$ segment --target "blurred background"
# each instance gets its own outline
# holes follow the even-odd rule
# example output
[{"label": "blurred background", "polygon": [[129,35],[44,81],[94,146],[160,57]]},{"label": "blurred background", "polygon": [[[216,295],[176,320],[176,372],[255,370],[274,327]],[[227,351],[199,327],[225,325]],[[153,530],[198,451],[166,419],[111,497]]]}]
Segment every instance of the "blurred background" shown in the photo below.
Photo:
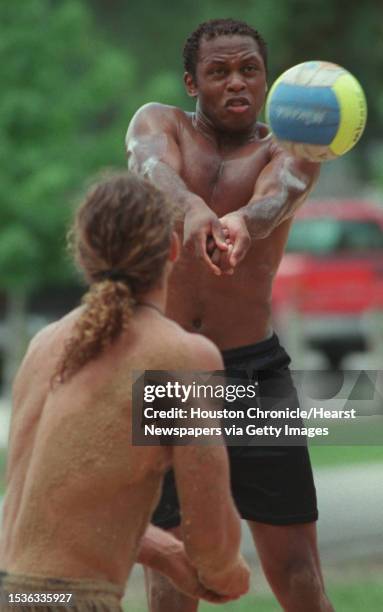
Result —
[{"label": "blurred background", "polygon": [[[192,101],[184,94],[182,78],[182,49],[185,38],[202,20],[219,17],[241,18],[259,29],[268,42],[270,83],[289,66],[311,59],[329,60],[345,67],[358,78],[366,92],[369,113],[366,131],[356,148],[342,159],[324,163],[319,185],[297,217],[275,286],[274,299],[275,324],[292,356],[294,369],[322,369],[379,370],[383,360],[383,8],[380,0],[365,0],[361,3],[343,0],[177,0],[131,2],[122,0],[30,0],[23,3],[0,1],[0,66],[2,85],[0,109],[0,498],[4,491],[4,471],[9,420],[11,381],[29,340],[46,323],[62,315],[78,304],[83,288],[66,254],[65,243],[71,214],[87,183],[104,168],[125,168],[124,135],[134,111],[145,102],[157,101],[193,110]],[[383,446],[343,446],[311,447],[317,483],[321,516],[319,534],[325,574],[337,611],[383,610],[383,475]],[[264,612],[279,610],[262,576],[246,530],[243,550],[255,568],[251,593],[239,602],[224,608],[245,612],[258,606]],[[136,569],[128,586],[127,605],[132,612],[146,610],[140,571]]]}]

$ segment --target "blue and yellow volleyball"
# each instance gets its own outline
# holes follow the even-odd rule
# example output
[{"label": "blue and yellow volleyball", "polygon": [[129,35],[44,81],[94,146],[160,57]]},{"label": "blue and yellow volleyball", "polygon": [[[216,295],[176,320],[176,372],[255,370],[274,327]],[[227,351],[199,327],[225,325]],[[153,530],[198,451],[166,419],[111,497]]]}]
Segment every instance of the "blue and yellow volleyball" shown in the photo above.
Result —
[{"label": "blue and yellow volleyball", "polygon": [[363,89],[355,77],[345,69],[335,64],[322,61],[308,61],[295,66],[283,73],[274,83],[269,93],[266,105],[266,118],[272,132],[281,145],[294,155],[313,161],[324,161],[333,159],[346,153],[358,142],[365,128],[367,116],[367,105]]}]

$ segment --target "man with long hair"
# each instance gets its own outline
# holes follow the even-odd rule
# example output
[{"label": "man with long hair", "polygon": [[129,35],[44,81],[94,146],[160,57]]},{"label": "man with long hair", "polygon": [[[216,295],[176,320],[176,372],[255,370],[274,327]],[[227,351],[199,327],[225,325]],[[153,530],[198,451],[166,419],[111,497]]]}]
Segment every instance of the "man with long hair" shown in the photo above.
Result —
[{"label": "man with long hair", "polygon": [[[134,370],[218,370],[223,367],[218,349],[204,337],[188,333],[164,315],[168,277],[178,253],[178,240],[173,231],[173,207],[165,197],[147,181],[129,174],[110,178],[93,187],[77,212],[72,235],[75,258],[90,287],[81,306],[44,329],[33,339],[15,380],[0,555],[0,610],[26,609],[62,610],[62,602],[81,612],[118,612],[125,584],[136,558],[168,574],[187,594],[220,603],[238,597],[248,589],[248,570],[239,553],[240,523],[230,495],[227,456],[223,446],[133,446],[132,441],[132,386]],[[152,527],[143,535],[159,497],[164,473],[171,465],[175,470],[184,518],[185,555],[174,538]],[[208,521],[199,511],[201,496],[212,512]]]}]

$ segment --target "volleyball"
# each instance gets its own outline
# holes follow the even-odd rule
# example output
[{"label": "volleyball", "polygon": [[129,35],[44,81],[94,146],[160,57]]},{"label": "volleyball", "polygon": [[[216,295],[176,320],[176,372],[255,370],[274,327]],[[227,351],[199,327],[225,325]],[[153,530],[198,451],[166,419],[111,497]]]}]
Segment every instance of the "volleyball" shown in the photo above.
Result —
[{"label": "volleyball", "polygon": [[308,61],[295,66],[284,72],[274,83],[269,93],[266,105],[266,119],[275,137],[290,153],[312,161],[324,161],[333,159],[344,154],[352,148],[360,138],[364,130],[367,116],[367,106],[363,89],[355,77],[345,69],[335,64],[322,61]]}]

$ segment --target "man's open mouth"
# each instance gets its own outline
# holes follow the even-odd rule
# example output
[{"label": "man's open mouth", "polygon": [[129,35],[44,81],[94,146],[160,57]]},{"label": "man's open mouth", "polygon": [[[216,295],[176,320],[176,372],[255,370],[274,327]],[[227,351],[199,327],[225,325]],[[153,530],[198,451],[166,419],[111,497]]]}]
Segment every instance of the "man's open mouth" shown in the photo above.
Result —
[{"label": "man's open mouth", "polygon": [[225,106],[228,110],[239,113],[244,112],[250,107],[250,103],[248,99],[243,97],[237,97],[235,98],[231,98],[226,101]]}]

